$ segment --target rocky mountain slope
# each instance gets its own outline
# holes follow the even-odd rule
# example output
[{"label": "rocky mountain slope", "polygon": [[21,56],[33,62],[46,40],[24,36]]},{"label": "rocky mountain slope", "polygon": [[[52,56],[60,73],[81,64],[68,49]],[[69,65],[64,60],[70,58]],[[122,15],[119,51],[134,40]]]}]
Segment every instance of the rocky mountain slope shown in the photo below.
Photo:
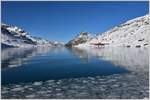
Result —
[{"label": "rocky mountain slope", "polygon": [[71,40],[65,45],[69,47],[75,46],[81,44],[83,44],[91,40],[92,39],[91,35],[87,32],[81,32],[81,33],[77,35],[74,39]]},{"label": "rocky mountain slope", "polygon": [[80,47],[87,46],[85,47],[89,46],[97,46],[95,47],[104,46],[117,46],[134,47],[147,47],[149,44],[149,40],[150,42],[149,37],[150,30],[149,21],[149,15],[144,15],[146,16],[139,17],[128,21],[123,24],[122,24],[111,29],[103,33],[99,34],[94,38],[89,41],[88,42],[77,45],[76,46]]},{"label": "rocky mountain slope", "polygon": [[62,43],[54,41],[55,42],[50,41],[37,37],[36,37],[29,35],[29,33],[20,28],[19,28],[15,26],[7,25],[2,23],[1,26],[1,43],[2,47],[20,47],[35,46],[58,46],[63,45]]}]

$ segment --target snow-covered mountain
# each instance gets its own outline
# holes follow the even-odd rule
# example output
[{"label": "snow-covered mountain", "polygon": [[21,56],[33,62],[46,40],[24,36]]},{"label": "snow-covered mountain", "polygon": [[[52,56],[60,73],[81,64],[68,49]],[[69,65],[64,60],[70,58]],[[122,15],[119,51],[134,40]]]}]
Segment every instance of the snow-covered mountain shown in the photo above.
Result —
[{"label": "snow-covered mountain", "polygon": [[29,35],[29,33],[20,28],[16,27],[18,26],[13,26],[5,24],[2,23],[1,26],[1,41],[2,47],[20,47],[35,46],[57,46],[58,43],[58,45],[62,45],[64,44],[54,41],[55,42],[50,41],[37,37],[36,37]]},{"label": "snow-covered mountain", "polygon": [[[91,46],[89,47],[106,46],[116,46],[135,47],[146,47],[148,46],[150,41],[149,36],[150,31],[149,20],[149,14],[147,14],[147,15],[130,20],[107,31],[103,33],[97,34],[97,36],[93,37],[87,32],[82,32],[79,34],[73,39],[69,41],[66,45],[66,46],[70,47],[74,46],[79,47],[83,47]],[[51,46],[60,46],[64,45],[63,43],[55,41],[49,41],[38,37],[34,37],[30,35],[25,31],[15,26],[5,25],[7,24],[2,24],[1,27],[1,41],[2,47],[5,46],[21,47],[28,46],[44,46],[42,45]]]},{"label": "snow-covered mountain", "polygon": [[74,39],[71,40],[65,45],[69,47],[75,46],[81,44],[83,44],[90,41],[92,39],[91,35],[87,32],[81,32],[81,33],[77,35]]},{"label": "snow-covered mountain", "polygon": [[148,46],[150,41],[149,36],[150,31],[149,20],[149,14],[147,15],[130,20],[126,22],[125,23],[115,27],[101,34],[98,34],[96,37],[89,41],[83,44],[76,45],[79,47],[88,46],[117,46],[134,47],[146,47]]}]

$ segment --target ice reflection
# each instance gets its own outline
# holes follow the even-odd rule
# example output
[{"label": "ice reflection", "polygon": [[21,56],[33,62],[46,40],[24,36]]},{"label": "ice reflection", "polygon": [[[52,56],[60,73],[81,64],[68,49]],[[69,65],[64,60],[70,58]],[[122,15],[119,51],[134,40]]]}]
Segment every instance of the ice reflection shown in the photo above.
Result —
[{"label": "ice reflection", "polygon": [[86,61],[87,62],[94,57],[96,57],[96,58],[110,61],[114,64],[116,65],[123,66],[129,70],[131,71],[140,72],[148,72],[149,68],[149,63],[148,48],[123,48],[119,47],[105,48],[79,48],[75,47],[77,48],[72,48],[72,50],[71,51],[83,61]]},{"label": "ice reflection", "polygon": [[87,50],[86,49],[74,48],[69,48],[69,49],[72,53],[73,55],[79,57],[82,62],[87,63],[89,62],[90,55],[89,55]]},{"label": "ice reflection", "polygon": [[25,63],[33,57],[39,55],[49,53],[57,53],[61,50],[63,50],[63,48],[49,47],[34,47],[36,48],[32,47],[27,47],[29,48],[11,48],[3,49],[1,50],[1,54],[2,68],[11,67],[16,67],[20,66]]},{"label": "ice reflection", "polygon": [[[74,56],[76,56],[80,58],[82,62],[87,63],[92,59],[95,58],[111,61],[112,63],[116,65],[123,66],[129,70],[131,71],[142,72],[148,72],[149,68],[149,63],[148,48],[126,48],[114,47],[112,48],[74,48],[70,49],[70,50]],[[36,48],[18,48],[2,49],[1,55],[2,63],[2,68],[7,67],[15,67],[20,66],[25,63],[33,57],[39,55],[43,55],[47,53],[49,54],[47,55],[58,53],[62,50],[65,50],[65,48],[57,48],[43,47],[40,47]]]}]

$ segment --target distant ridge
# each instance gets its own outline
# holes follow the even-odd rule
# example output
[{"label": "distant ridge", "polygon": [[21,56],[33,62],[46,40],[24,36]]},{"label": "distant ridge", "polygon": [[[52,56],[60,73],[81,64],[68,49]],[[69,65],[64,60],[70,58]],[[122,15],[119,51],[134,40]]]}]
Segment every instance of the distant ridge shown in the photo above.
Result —
[{"label": "distant ridge", "polygon": [[18,26],[13,26],[2,23],[1,26],[1,40],[2,48],[5,47],[22,47],[37,46],[62,46],[63,44],[63,43],[55,41],[49,41],[38,37],[32,36],[27,32],[22,29],[17,27]]}]

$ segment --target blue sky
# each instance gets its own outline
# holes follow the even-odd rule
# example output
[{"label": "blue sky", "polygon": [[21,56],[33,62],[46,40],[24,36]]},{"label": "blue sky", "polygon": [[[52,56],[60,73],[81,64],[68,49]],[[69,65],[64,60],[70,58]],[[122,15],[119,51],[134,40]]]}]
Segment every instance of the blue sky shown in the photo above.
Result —
[{"label": "blue sky", "polygon": [[7,24],[14,25],[15,25],[22,28],[31,34],[35,36],[38,36],[46,39],[63,41],[65,42],[73,38],[77,34],[82,31],[85,31],[90,32],[93,34],[102,33],[115,26],[125,22],[126,21],[137,17],[142,16],[148,13],[148,1],[142,2],[89,2],[64,2],[40,1],[37,2],[33,1],[16,1],[10,2],[12,1],[8,1],[6,2],[2,2],[2,22]]}]

